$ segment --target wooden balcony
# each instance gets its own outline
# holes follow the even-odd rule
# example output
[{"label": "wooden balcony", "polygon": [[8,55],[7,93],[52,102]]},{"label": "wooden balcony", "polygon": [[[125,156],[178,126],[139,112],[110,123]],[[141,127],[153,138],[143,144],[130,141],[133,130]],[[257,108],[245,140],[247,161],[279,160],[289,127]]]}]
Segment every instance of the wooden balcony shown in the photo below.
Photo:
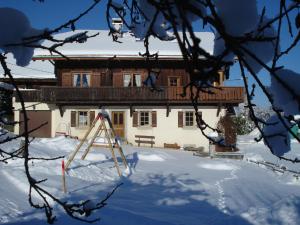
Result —
[{"label": "wooden balcony", "polygon": [[[148,88],[144,87],[118,87],[84,88],[62,87],[43,87],[39,90],[27,90],[22,91],[23,97],[25,102],[41,102],[64,105],[126,105],[130,104],[137,105],[151,105],[170,104],[174,105],[179,104],[191,104],[191,90],[187,90],[186,96],[182,96],[183,88],[181,87],[163,87],[161,91],[152,91]],[[198,98],[199,104],[217,104],[221,103],[228,104],[237,104],[244,101],[244,89],[241,87],[224,87],[220,88],[206,90],[209,92],[200,92],[199,99]],[[193,90],[194,94],[196,94],[196,90]]]}]

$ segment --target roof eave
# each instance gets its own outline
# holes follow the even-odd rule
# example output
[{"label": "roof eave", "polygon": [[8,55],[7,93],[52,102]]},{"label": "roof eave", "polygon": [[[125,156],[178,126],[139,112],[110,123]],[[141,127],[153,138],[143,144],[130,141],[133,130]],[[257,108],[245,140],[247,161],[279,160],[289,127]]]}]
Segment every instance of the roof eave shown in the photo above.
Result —
[{"label": "roof eave", "polygon": [[[31,59],[36,60],[65,60],[69,59],[76,60],[105,60],[110,59],[129,60],[127,59],[134,60],[144,60],[145,58],[138,55],[65,55],[65,57],[58,55],[36,55]],[[159,55],[158,58],[160,60],[183,60],[183,57],[180,55]],[[204,60],[206,58],[199,58]]]}]

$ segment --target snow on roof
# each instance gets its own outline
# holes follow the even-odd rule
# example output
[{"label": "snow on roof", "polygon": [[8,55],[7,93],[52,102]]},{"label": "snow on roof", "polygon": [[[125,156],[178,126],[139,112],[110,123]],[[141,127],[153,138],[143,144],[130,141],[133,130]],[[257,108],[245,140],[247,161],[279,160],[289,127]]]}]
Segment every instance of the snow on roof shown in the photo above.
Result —
[{"label": "snow on roof", "polygon": [[[93,38],[88,39],[87,42],[81,43],[69,43],[57,49],[62,53],[70,58],[75,57],[94,57],[98,58],[117,57],[140,57],[139,53],[145,53],[144,41],[138,40],[129,33],[124,33],[123,37],[118,40],[123,43],[113,42],[111,36],[108,36],[108,30],[89,30],[87,34],[92,35],[99,32],[100,34]],[[16,61],[11,54],[7,54],[7,64],[15,78],[55,78],[54,67],[48,60],[41,60],[31,61],[29,65],[25,67],[17,66]],[[162,41],[157,38],[151,37],[149,41],[150,53],[158,53],[160,58],[181,58],[181,53],[178,44],[176,40],[170,41]],[[211,54],[213,53],[214,39],[214,34],[210,32],[196,32],[196,36],[201,39],[200,47],[201,47]],[[39,58],[46,58],[51,57],[49,51],[41,49],[35,49],[34,57]],[[84,31],[80,30],[76,30],[78,31],[61,33],[54,36],[57,39],[64,39]],[[45,41],[42,45],[50,46],[49,41]],[[0,77],[3,77],[3,70],[0,66]],[[54,54],[53,57],[60,57]]]},{"label": "snow on roof", "polygon": [[[123,43],[113,42],[112,37],[108,35],[108,30],[89,30],[87,35],[92,35],[99,32],[100,34],[93,38],[88,39],[85,43],[69,43],[57,49],[58,50],[65,55],[71,58],[74,57],[95,57],[99,58],[114,57],[140,57],[138,53],[144,53],[145,49],[143,40],[138,40],[128,32],[123,34],[123,36],[117,40]],[[160,58],[181,58],[181,52],[179,48],[178,44],[176,40],[170,41],[162,41],[157,38],[151,37],[149,41],[150,53],[152,54],[158,52]],[[196,36],[201,39],[200,46],[201,47],[211,54],[213,53],[214,41],[214,34],[210,32],[196,32]],[[62,40],[71,36],[79,33],[84,31],[78,30],[74,32],[61,33],[54,36],[57,40],[58,39]],[[34,56],[35,58],[44,57],[51,57],[50,53],[45,50],[36,50]],[[48,46],[51,44],[47,41],[42,44]],[[59,55],[53,55],[56,57]]]},{"label": "snow on roof", "polygon": [[[16,65],[16,61],[13,57],[12,54],[9,54],[8,53],[6,63],[7,61],[7,65],[11,71],[12,75],[16,78],[35,78],[39,79],[46,78],[55,78],[54,70],[54,66],[47,60],[43,61],[41,60],[35,61],[31,60],[29,65],[25,67],[18,66]],[[0,77],[3,77],[3,69],[4,68],[0,67]]]}]

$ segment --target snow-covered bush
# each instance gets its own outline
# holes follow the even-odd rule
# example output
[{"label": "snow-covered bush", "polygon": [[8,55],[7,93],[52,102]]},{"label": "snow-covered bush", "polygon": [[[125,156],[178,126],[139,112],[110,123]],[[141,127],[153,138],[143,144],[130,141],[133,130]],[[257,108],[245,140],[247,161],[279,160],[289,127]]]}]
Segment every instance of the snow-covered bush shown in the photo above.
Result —
[{"label": "snow-covered bush", "polygon": [[241,115],[233,117],[233,121],[236,127],[236,129],[237,135],[242,135],[249,134],[254,128],[253,123],[248,117],[247,119],[244,115]]},{"label": "snow-covered bush", "polygon": [[[240,135],[248,134],[256,128],[256,126],[251,117],[251,114],[249,113],[249,109],[247,106],[246,108],[244,104],[241,104],[240,106],[236,108],[236,112],[237,114],[233,119],[237,127],[237,134]],[[274,114],[272,108],[265,108],[256,106],[252,108],[255,115],[255,117],[261,121],[262,121],[266,122],[270,117],[270,116]],[[263,128],[264,124],[265,123],[262,123],[258,125],[260,126],[258,127]]]}]

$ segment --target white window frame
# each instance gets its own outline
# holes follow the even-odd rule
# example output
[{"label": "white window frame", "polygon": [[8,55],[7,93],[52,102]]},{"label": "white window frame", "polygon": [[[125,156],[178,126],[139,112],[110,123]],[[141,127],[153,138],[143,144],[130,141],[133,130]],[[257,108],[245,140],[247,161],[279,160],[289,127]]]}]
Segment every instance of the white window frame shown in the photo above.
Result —
[{"label": "white window frame", "polygon": [[[194,111],[184,111],[183,120],[183,126],[186,127],[194,127],[195,125],[195,116]],[[187,116],[192,117],[192,121],[188,120],[190,121],[187,121]],[[189,123],[192,122],[192,124]],[[188,123],[190,124],[187,124]]]},{"label": "white window frame", "polygon": [[[84,110],[81,110],[77,111],[77,128],[86,128],[90,126],[90,115],[89,111]],[[80,120],[81,113],[86,113],[86,123],[81,123]]]},{"label": "white window frame", "polygon": [[123,87],[141,87],[142,85],[142,76],[140,72],[133,72],[135,73],[129,72],[124,72],[123,75]]},{"label": "white window frame", "polygon": [[[152,114],[151,111],[139,111],[138,115],[139,127],[151,127],[152,125],[152,116],[151,118]],[[142,125],[142,114],[144,113],[148,113],[148,124],[146,124]]]},{"label": "white window frame", "polygon": [[[82,73],[73,73],[72,80],[73,78],[72,82],[72,86],[75,87],[91,87],[91,77],[90,73],[84,72],[80,72]],[[83,76],[86,75],[88,85],[86,86],[83,85]],[[80,84],[81,85],[77,86],[77,78],[78,80],[77,76],[80,76]]]}]

